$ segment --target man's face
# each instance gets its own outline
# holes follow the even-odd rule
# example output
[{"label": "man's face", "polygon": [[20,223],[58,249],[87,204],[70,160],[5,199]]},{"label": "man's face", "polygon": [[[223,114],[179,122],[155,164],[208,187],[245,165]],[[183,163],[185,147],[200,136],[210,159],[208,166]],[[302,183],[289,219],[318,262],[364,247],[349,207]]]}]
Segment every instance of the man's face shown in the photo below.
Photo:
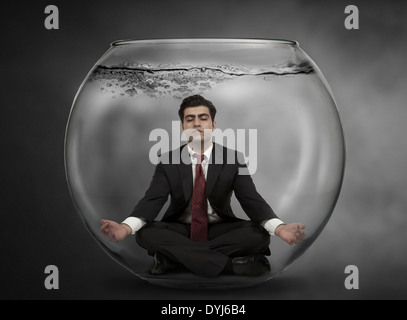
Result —
[{"label": "man's face", "polygon": [[212,136],[212,132],[216,127],[216,122],[212,121],[208,107],[204,106],[199,106],[195,107],[189,107],[184,110],[184,116],[183,121],[181,127],[183,134],[189,138],[188,141],[192,138],[194,142],[195,141],[209,140]]}]

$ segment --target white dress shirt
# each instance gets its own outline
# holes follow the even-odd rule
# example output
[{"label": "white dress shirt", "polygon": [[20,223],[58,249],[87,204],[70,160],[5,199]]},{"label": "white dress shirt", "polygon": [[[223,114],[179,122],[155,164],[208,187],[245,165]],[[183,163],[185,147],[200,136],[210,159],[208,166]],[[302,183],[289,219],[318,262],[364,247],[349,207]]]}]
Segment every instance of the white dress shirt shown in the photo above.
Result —
[{"label": "white dress shirt", "polygon": [[[137,217],[128,217],[122,222],[130,227],[132,231],[133,235],[147,223],[141,219]],[[278,218],[272,218],[274,219],[267,220],[262,223],[262,225],[271,235],[275,235],[275,229],[280,225],[285,223]],[[204,153],[205,157],[201,164],[206,179],[207,178],[208,164],[213,148],[213,143]],[[208,223],[214,223],[222,221],[221,217],[216,214],[208,201]],[[197,158],[192,156],[195,153],[191,147],[187,145],[192,165],[193,185],[195,180],[196,170]],[[179,221],[183,223],[191,223],[191,202],[186,211],[180,216]]]}]

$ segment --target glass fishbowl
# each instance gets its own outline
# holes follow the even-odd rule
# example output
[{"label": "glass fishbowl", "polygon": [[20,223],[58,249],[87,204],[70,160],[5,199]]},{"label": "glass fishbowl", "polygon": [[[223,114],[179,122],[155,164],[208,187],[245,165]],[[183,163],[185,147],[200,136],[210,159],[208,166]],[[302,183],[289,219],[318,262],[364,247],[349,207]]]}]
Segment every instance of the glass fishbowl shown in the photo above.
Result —
[{"label": "glass fishbowl", "polygon": [[[255,285],[267,281],[290,266],[312,245],[327,223],[335,207],[341,188],[345,164],[345,146],[340,117],[330,88],[322,73],[296,41],[256,39],[159,39],[115,41],[91,69],[76,94],[67,124],[65,142],[65,163],[67,182],[76,209],[88,231],[109,256],[138,277],[158,285],[179,287],[229,288]],[[183,98],[198,93],[214,103],[217,109],[216,122],[223,145],[244,153],[248,168],[258,191],[284,223],[299,222],[306,225],[306,238],[302,243],[290,246],[275,236],[271,236],[269,260],[272,272],[258,277],[248,277],[223,275],[213,278],[205,278],[193,274],[177,273],[153,276],[149,272],[154,259],[130,237],[119,243],[107,241],[99,231],[102,218],[121,222],[129,215],[148,187],[158,161],[157,153],[175,149],[184,143],[181,138],[180,121],[177,113]],[[232,197],[231,203],[235,216],[249,220],[236,198]],[[168,204],[169,200],[156,219],[160,220]]]}]

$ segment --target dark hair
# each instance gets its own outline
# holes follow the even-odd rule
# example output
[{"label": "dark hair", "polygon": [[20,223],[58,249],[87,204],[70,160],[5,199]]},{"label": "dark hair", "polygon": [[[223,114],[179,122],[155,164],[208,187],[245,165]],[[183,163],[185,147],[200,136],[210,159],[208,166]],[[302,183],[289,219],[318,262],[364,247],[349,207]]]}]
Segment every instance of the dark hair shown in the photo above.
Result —
[{"label": "dark hair", "polygon": [[183,122],[184,116],[184,110],[189,107],[205,106],[208,107],[212,121],[213,123],[217,111],[215,107],[212,102],[199,95],[191,95],[193,96],[186,97],[182,102],[179,109],[178,114],[181,120],[181,122]]}]

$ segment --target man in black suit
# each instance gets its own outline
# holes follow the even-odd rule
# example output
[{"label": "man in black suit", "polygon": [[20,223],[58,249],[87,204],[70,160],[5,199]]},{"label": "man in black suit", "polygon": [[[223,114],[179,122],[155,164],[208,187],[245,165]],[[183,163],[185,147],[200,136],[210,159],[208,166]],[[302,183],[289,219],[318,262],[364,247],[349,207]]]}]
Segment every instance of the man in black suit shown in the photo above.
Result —
[{"label": "man in black suit", "polygon": [[[284,224],[277,216],[257,191],[250,175],[243,171],[248,169],[240,153],[212,142],[212,132],[216,127],[215,117],[216,109],[212,103],[201,96],[196,95],[183,99],[179,111],[182,133],[187,136],[189,142],[180,148],[162,155],[160,163],[156,167],[150,186],[129,217],[120,224],[109,220],[102,220],[101,232],[112,241],[120,241],[132,234],[136,234],[136,242],[156,258],[151,273],[158,275],[182,266],[199,275],[214,276],[224,273],[254,276],[266,273],[269,269],[268,259],[264,256],[270,254],[269,247],[270,235],[276,235],[290,245],[301,242],[305,238],[304,225],[298,223]],[[233,214],[230,203],[233,192],[250,220],[239,219]],[[170,194],[171,202],[161,221],[154,221]]]}]

